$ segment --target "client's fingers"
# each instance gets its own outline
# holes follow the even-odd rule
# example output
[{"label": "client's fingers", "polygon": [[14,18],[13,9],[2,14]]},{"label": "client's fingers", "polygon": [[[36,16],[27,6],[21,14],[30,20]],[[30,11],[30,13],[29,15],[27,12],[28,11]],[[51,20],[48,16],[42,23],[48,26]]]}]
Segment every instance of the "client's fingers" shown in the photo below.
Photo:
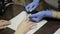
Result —
[{"label": "client's fingers", "polygon": [[29,22],[29,16],[30,15],[26,16],[26,20],[25,21],[26,23]]},{"label": "client's fingers", "polygon": [[34,23],[34,24],[30,24],[30,27],[32,27],[38,24]]},{"label": "client's fingers", "polygon": [[27,27],[30,29],[34,26],[37,25],[36,23],[32,22],[28,22],[27,26],[28,25]]},{"label": "client's fingers", "polygon": [[2,29],[6,28],[6,26],[2,26],[1,28],[0,26],[0,29]]},{"label": "client's fingers", "polygon": [[29,24],[27,27],[30,29],[37,24],[35,23],[33,24]]},{"label": "client's fingers", "polygon": [[0,20],[0,26],[4,26],[12,24],[9,22],[11,21],[2,20]]},{"label": "client's fingers", "polygon": [[29,16],[30,15],[26,16],[22,22],[27,23],[29,20],[28,21],[29,17]]}]

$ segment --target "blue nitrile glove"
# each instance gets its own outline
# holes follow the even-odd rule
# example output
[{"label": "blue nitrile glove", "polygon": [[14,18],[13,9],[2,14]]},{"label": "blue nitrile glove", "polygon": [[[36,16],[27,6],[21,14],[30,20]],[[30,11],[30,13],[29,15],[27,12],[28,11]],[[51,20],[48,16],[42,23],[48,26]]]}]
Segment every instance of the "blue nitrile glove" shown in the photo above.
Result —
[{"label": "blue nitrile glove", "polygon": [[30,20],[35,21],[33,22],[38,22],[44,18],[45,17],[52,17],[52,10],[45,10],[47,11],[42,11],[35,14],[33,14],[30,16]]},{"label": "blue nitrile glove", "polygon": [[40,0],[33,0],[33,2],[29,4],[25,7],[27,12],[29,12],[31,10],[32,11],[36,9],[38,7],[39,3]]}]

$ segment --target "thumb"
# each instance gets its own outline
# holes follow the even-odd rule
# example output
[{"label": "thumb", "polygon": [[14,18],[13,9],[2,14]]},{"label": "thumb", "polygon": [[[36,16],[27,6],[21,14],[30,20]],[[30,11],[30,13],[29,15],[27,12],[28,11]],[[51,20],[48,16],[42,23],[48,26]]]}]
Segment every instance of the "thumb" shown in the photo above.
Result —
[{"label": "thumb", "polygon": [[30,20],[34,22],[39,22],[41,20],[38,18],[31,18]]},{"label": "thumb", "polygon": [[39,15],[35,14],[32,14],[31,13],[30,18],[35,18]]}]

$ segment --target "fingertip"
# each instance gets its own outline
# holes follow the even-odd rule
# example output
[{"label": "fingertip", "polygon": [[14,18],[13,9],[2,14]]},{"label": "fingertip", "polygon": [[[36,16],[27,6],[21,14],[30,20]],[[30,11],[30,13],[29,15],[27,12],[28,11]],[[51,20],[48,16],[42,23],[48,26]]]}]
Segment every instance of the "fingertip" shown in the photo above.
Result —
[{"label": "fingertip", "polygon": [[27,15],[26,18],[29,18],[30,15]]},{"label": "fingertip", "polygon": [[25,10],[26,9],[27,12],[29,10],[27,6],[26,6]]},{"label": "fingertip", "polygon": [[11,23],[11,21],[8,21],[9,26]]},{"label": "fingertip", "polygon": [[31,14],[30,17],[31,18],[36,17],[36,15],[35,14]]},{"label": "fingertip", "polygon": [[30,17],[33,17],[35,15],[31,14]]}]

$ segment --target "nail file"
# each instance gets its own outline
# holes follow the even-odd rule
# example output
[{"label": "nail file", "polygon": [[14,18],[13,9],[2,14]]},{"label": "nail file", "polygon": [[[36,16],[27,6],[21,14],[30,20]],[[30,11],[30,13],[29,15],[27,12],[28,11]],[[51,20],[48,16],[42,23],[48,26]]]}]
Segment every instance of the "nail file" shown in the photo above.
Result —
[{"label": "nail file", "polygon": [[[14,30],[16,30],[18,26],[21,22],[21,21],[25,20],[24,19],[27,15],[28,14],[24,11],[22,11],[22,12],[10,20],[11,21],[11,25],[7,26],[10,28]],[[40,21],[42,22],[36,23],[37,25],[31,28],[32,29],[25,34],[33,34],[34,33],[39,29],[45,24],[48,22],[45,20]]]},{"label": "nail file", "polygon": [[60,34],[60,28],[54,33],[55,34]]}]

